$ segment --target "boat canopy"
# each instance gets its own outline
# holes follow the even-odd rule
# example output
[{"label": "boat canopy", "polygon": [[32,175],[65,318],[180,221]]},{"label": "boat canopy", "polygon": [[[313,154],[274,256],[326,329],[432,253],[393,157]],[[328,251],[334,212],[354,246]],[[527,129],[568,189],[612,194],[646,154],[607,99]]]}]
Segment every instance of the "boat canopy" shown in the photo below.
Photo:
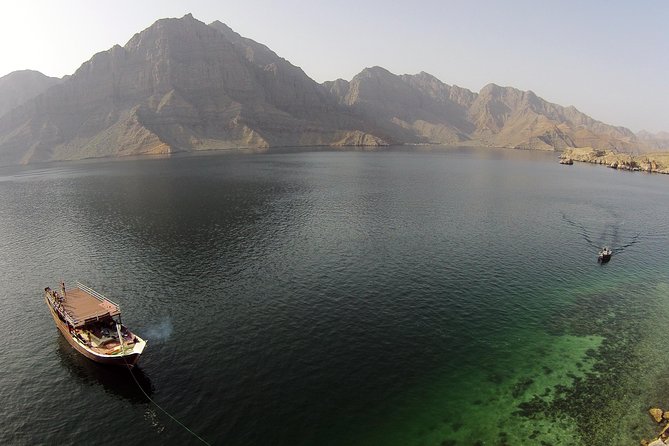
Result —
[{"label": "boat canopy", "polygon": [[62,304],[70,323],[75,327],[80,327],[95,321],[120,315],[120,307],[115,303],[89,288],[79,284],[79,288],[68,289],[64,298]]}]

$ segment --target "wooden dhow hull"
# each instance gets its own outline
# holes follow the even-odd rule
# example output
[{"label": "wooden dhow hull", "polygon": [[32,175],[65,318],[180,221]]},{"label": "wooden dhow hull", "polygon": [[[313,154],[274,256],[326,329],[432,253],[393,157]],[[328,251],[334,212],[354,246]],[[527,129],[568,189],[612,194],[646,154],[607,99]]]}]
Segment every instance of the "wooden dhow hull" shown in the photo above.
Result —
[{"label": "wooden dhow hull", "polygon": [[131,368],[135,366],[139,360],[146,341],[140,339],[140,343],[127,347],[127,351],[122,354],[104,354],[98,353],[89,348],[81,342],[74,338],[67,325],[59,316],[49,300],[45,294],[45,301],[49,309],[55,324],[58,329],[67,341],[74,349],[87,358],[98,363],[102,364],[122,366]]}]

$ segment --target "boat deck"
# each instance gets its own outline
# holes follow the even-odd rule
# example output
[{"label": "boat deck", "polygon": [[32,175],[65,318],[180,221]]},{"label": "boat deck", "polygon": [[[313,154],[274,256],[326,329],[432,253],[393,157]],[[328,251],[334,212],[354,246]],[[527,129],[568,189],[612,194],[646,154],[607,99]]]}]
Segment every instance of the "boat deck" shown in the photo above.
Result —
[{"label": "boat deck", "polygon": [[[86,345],[93,350],[101,354],[115,354],[121,351],[121,347],[115,327],[103,323],[99,324],[95,323],[80,329],[76,329],[76,335],[83,339]],[[136,341],[135,336],[124,327],[122,328],[123,350],[132,350]]]},{"label": "boat deck", "polygon": [[94,321],[119,315],[120,311],[119,307],[115,304],[107,299],[97,297],[86,290],[79,288],[73,288],[66,291],[65,296],[62,296],[61,304],[65,312],[70,316],[75,327],[80,327]]}]

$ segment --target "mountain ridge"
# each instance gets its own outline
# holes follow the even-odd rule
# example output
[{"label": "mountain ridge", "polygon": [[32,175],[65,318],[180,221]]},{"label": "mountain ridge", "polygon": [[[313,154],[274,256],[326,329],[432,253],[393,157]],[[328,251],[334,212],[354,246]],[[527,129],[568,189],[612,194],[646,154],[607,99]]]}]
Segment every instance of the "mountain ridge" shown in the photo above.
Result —
[{"label": "mountain ridge", "polygon": [[598,150],[640,151],[653,146],[650,137],[639,138],[626,128],[607,125],[572,108],[546,102],[534,93],[489,83],[477,93],[457,86],[447,85],[429,73],[396,75],[381,67],[367,67],[349,81],[338,79],[320,84],[265,45],[241,36],[219,20],[206,24],[188,14],[180,18],[160,19],[125,43],[95,54],[71,75],[60,80],[42,82],[49,85],[33,95],[24,95],[3,113],[0,107],[0,164],[22,164],[39,161],[154,154],[169,154],[181,151],[246,149],[263,150],[284,146],[379,146],[391,144],[436,144],[507,147],[558,151],[570,147],[592,147]]}]

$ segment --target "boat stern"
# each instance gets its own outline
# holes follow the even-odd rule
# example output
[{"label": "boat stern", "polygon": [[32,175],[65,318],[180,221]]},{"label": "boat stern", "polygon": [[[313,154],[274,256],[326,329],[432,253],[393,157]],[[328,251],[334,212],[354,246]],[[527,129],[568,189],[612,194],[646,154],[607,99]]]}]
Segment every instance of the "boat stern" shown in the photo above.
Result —
[{"label": "boat stern", "polygon": [[132,351],[133,354],[141,355],[147,343],[147,341],[135,335],[136,342],[133,346],[133,350]]},{"label": "boat stern", "polygon": [[147,341],[143,339],[138,336],[134,335],[135,341],[133,345],[132,350],[128,351],[123,355],[125,364],[131,367],[135,366],[139,360],[147,343]]}]

